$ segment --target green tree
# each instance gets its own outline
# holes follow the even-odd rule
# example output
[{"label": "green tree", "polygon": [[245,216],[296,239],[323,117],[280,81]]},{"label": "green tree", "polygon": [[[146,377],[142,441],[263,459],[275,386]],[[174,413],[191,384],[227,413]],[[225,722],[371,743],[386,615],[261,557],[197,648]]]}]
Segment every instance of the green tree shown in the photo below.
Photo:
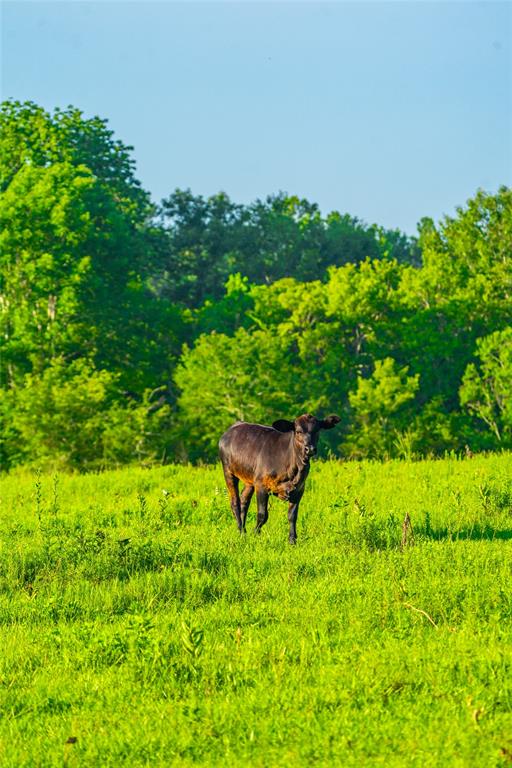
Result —
[{"label": "green tree", "polygon": [[44,168],[60,163],[68,163],[74,166],[86,166],[97,180],[110,191],[117,204],[133,223],[138,223],[153,212],[148,193],[144,191],[135,175],[135,162],[131,154],[132,148],[115,139],[106,121],[98,117],[87,119],[80,110],[73,107],[64,110],[56,109],[52,115],[34,103],[9,100],[1,103],[0,118],[0,190],[5,191],[21,169],[27,165]]},{"label": "green tree", "polygon": [[[459,208],[455,217],[445,217],[437,227],[428,218],[421,221],[419,244],[422,250],[424,265],[422,269],[405,269],[400,280],[401,321],[396,325],[397,343],[401,350],[399,360],[409,363],[412,372],[420,374],[421,386],[418,403],[421,409],[435,397],[441,420],[460,409],[458,392],[466,366],[472,360],[477,339],[509,325],[512,321],[512,190],[502,186],[494,196],[480,191],[463,207]],[[460,424],[456,431],[463,433]]]},{"label": "green tree", "polygon": [[[118,408],[132,409],[132,402],[143,403],[145,392],[169,382],[173,358],[179,350],[183,326],[181,312],[152,292],[154,230],[147,218],[150,211],[146,195],[133,177],[127,149],[113,139],[102,120],[85,121],[75,109],[52,116],[33,105],[8,102],[2,106],[2,193],[0,203],[0,265],[1,269],[0,300],[2,343],[2,385],[8,392],[9,409],[4,415],[8,432],[15,435],[16,408],[27,410],[25,390],[36,394],[38,377],[42,380],[54,361],[64,361],[69,365],[81,360],[95,376],[114,376]],[[47,451],[41,443],[41,455]],[[47,386],[53,386],[51,375]]]},{"label": "green tree", "polygon": [[240,327],[250,327],[253,323],[253,311],[254,307],[253,290],[247,278],[238,273],[234,273],[228,277],[225,286],[225,294],[218,301],[207,299],[201,307],[190,313],[191,326],[195,335],[199,336],[203,334],[212,332],[232,334]]},{"label": "green tree", "polygon": [[421,284],[416,286],[418,296],[425,305],[442,305],[455,301],[465,306],[465,323],[471,323],[478,330],[488,330],[493,324],[510,322],[512,314],[512,189],[502,186],[495,195],[480,190],[464,207],[457,208],[457,217],[445,217],[437,229],[429,218],[421,222],[419,244],[422,250],[424,266],[420,276]]},{"label": "green tree", "polygon": [[[3,452],[6,465],[30,460],[85,468],[172,455],[196,459],[215,458],[218,436],[236,418],[267,422],[306,411],[343,414],[342,450],[352,457],[406,455],[472,447],[493,448],[511,445],[510,338],[512,319],[512,190],[502,186],[495,195],[480,191],[452,216],[436,224],[425,218],[419,225],[419,241],[335,211],[324,217],[314,203],[281,193],[247,205],[234,204],[223,192],[207,199],[179,189],[160,205],[159,217],[136,177],[131,148],[116,140],[103,119],[87,119],[75,108],[48,113],[34,104],[9,101],[0,110],[0,299],[2,354],[0,413],[4,421]],[[328,435],[324,443],[335,449],[340,432]]]},{"label": "green tree", "polygon": [[151,295],[140,267],[146,244],[143,234],[136,231],[112,198],[86,167],[58,163],[45,168],[23,166],[3,194],[0,206],[2,283],[1,288],[4,367],[8,386],[14,386],[26,372],[42,370],[55,355],[83,356],[94,360],[95,366],[119,371],[124,388],[138,391],[157,382],[169,369],[162,352],[169,356],[176,351],[180,323],[179,314],[170,304]]},{"label": "green tree", "polygon": [[185,348],[175,374],[175,380],[180,392],[177,403],[179,428],[184,451],[193,459],[202,458],[214,459],[217,455],[217,444],[221,434],[236,420],[243,420],[264,423],[284,415],[290,415],[290,405],[299,402],[298,381],[293,380],[293,358],[286,339],[268,331],[257,329],[251,333],[240,327],[232,337],[215,333],[201,336],[192,349]]},{"label": "green tree", "polygon": [[459,392],[461,404],[491,431],[495,442],[495,447],[512,447],[512,326],[501,331],[497,331],[477,341],[477,351],[478,363],[470,363],[466,369]]},{"label": "green tree", "polygon": [[356,390],[349,394],[350,405],[353,413],[352,427],[343,449],[352,457],[361,458],[379,458],[396,454],[400,449],[400,440],[408,436],[407,426],[410,422],[413,402],[419,387],[419,375],[408,376],[408,367],[398,369],[394,360],[389,357],[382,360],[376,360],[373,374],[368,378],[358,377]]},{"label": "green tree", "polygon": [[119,375],[105,370],[96,371],[87,359],[78,359],[70,362],[62,358],[54,358],[40,375],[27,374],[19,390],[0,390],[0,413],[5,418],[8,413],[8,429],[3,432],[2,452],[14,464],[20,463],[64,469],[96,469],[134,461],[148,461],[161,458],[169,428],[170,415],[168,406],[153,414],[147,399],[140,403],[133,400],[126,402],[119,399]]},{"label": "green tree", "polygon": [[161,271],[157,286],[159,292],[187,305],[197,307],[206,300],[218,300],[222,294],[222,288],[230,273],[241,272],[253,283],[268,284],[287,277],[305,281],[326,278],[327,267],[349,263],[358,263],[368,258],[391,258],[417,264],[419,260],[416,242],[397,230],[389,231],[379,227],[366,225],[356,218],[334,212],[323,218],[317,205],[306,200],[280,193],[245,206],[234,204],[223,192],[208,198],[193,195],[190,191],[177,190],[160,205],[160,220],[167,233],[167,241],[161,241],[160,257]]}]

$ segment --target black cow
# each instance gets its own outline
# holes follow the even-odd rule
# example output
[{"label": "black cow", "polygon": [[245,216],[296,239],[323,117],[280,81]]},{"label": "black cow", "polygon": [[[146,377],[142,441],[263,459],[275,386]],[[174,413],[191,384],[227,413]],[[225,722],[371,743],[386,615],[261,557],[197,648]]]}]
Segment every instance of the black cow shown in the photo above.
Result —
[{"label": "black cow", "polygon": [[[309,414],[304,414],[293,421],[277,420],[270,426],[240,422],[233,424],[222,436],[219,442],[219,451],[231,503],[231,507],[240,532],[245,532],[246,518],[251,499],[255,490],[257,499],[257,516],[256,531],[260,531],[268,517],[268,500],[270,493],[289,503],[288,516],[290,525],[289,538],[290,543],[296,543],[296,526],[299,504],[304,492],[305,483],[310,467],[310,457],[316,453],[320,430],[333,428],[341,420],[336,414],[320,420]],[[245,484],[239,495],[239,480]]]}]

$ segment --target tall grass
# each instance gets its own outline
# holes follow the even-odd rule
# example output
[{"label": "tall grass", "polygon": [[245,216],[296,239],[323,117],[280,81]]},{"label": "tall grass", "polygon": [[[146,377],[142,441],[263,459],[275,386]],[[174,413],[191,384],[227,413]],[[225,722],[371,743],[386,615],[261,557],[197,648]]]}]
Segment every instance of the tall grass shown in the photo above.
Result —
[{"label": "tall grass", "polygon": [[[287,545],[286,505],[275,499],[262,535],[238,536],[218,468],[167,467],[153,470],[129,469],[97,475],[58,476],[18,473],[3,479],[3,509],[0,521],[0,762],[6,766],[150,766],[187,765],[500,766],[512,763],[512,456],[506,455],[463,460],[346,464],[330,462],[314,465],[299,516],[297,547]],[[402,548],[402,522],[407,512],[412,520],[414,543]]]}]

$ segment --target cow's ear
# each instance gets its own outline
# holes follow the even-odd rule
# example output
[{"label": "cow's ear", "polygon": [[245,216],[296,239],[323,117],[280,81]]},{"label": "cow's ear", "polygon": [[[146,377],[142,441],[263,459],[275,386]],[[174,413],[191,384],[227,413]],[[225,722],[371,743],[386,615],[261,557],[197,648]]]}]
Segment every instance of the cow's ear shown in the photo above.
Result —
[{"label": "cow's ear", "polygon": [[272,423],[273,428],[280,432],[287,432],[294,431],[295,427],[293,422],[288,420],[280,419]]},{"label": "cow's ear", "polygon": [[334,428],[341,420],[339,416],[333,414],[329,416],[325,419],[321,420],[320,424],[320,428],[328,430]]}]

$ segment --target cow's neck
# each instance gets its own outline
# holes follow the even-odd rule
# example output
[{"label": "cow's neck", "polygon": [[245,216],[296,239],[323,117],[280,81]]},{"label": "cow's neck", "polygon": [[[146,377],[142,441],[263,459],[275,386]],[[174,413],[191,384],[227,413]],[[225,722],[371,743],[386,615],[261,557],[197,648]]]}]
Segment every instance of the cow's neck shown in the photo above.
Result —
[{"label": "cow's neck", "polygon": [[308,473],[310,464],[309,458],[303,450],[302,450],[296,445],[293,433],[291,435],[291,452],[290,473],[292,477],[292,481],[297,485],[303,477]]}]

